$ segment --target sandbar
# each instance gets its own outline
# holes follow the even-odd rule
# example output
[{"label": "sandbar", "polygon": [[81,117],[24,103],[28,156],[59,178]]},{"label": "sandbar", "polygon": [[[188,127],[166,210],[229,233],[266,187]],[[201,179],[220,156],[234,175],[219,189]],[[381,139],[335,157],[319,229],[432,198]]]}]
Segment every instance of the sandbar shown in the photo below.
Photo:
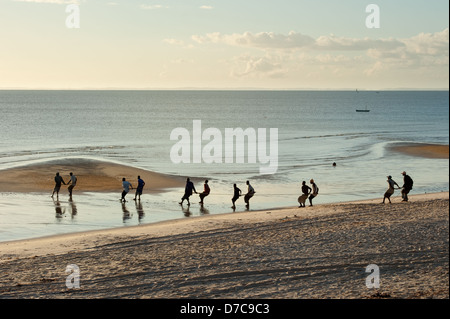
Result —
[{"label": "sandbar", "polygon": [[[0,174],[0,192],[46,192],[51,193],[55,184],[54,179],[56,172],[60,173],[66,183],[69,181],[69,173],[72,172],[78,179],[74,192],[116,192],[121,190],[122,186],[122,178],[124,177],[131,182],[133,186],[137,186],[137,177],[139,174],[146,184],[145,189],[148,193],[160,191],[167,188],[184,186],[185,180],[177,176],[166,175],[146,170],[120,164],[110,162],[91,159],[79,158],[68,158],[64,159],[54,160],[8,169],[2,170]],[[67,187],[62,184],[62,188]]]},{"label": "sandbar", "polygon": [[390,147],[394,151],[402,153],[407,155],[427,158],[438,159],[449,159],[449,145],[431,144],[417,144],[411,143],[413,144],[398,145]]}]

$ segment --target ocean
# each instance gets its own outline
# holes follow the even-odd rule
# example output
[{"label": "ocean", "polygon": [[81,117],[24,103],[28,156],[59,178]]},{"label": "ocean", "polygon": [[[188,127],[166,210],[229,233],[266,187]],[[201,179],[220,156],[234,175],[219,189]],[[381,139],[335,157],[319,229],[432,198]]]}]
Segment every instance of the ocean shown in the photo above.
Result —
[{"label": "ocean", "polygon": [[[48,194],[36,194],[0,193],[0,241],[20,239],[72,232],[143,224],[178,218],[189,218],[207,214],[232,213],[231,202],[233,182],[245,192],[245,181],[249,179],[257,194],[251,199],[251,210],[296,206],[302,181],[314,178],[321,191],[314,202],[318,204],[376,198],[381,198],[387,187],[386,176],[390,175],[402,186],[401,172],[405,170],[415,179],[413,193],[449,191],[449,169],[448,160],[414,157],[391,151],[389,147],[401,143],[449,143],[449,91],[156,91],[0,91],[0,101],[2,137],[0,141],[0,173],[4,169],[57,159],[70,158],[88,158],[114,162],[161,173],[209,180],[211,195],[207,197],[203,208],[199,206],[195,197],[189,209],[178,205],[184,189],[169,189],[165,192],[157,194],[143,194],[140,207],[132,203],[121,204],[118,200],[121,189],[119,184],[117,193],[74,193],[74,202],[69,202],[64,196],[56,206]],[[275,174],[261,174],[260,168],[269,166],[259,156],[252,162],[247,154],[242,158],[237,157],[230,163],[206,163],[208,140],[203,140],[200,149],[206,154],[201,163],[193,163],[195,154],[191,153],[190,163],[174,163],[171,151],[178,142],[170,137],[177,127],[190,133],[191,150],[194,151],[195,123],[201,122],[201,132],[221,132],[223,140],[227,129],[252,129],[256,132],[266,130],[266,154],[273,152],[269,144],[270,129],[277,129],[277,161]],[[246,209],[241,198],[237,203],[237,212]],[[198,190],[203,190],[202,182],[195,185]],[[251,143],[244,144],[246,153]],[[367,108],[371,112],[355,112]]]}]

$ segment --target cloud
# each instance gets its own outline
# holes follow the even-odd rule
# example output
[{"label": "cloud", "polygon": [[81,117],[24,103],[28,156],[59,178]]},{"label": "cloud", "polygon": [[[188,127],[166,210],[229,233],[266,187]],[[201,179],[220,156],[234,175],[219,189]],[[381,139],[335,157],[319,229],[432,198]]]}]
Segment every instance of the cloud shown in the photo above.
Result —
[{"label": "cloud", "polygon": [[354,38],[337,37],[333,35],[321,36],[316,39],[310,36],[292,31],[286,35],[269,32],[264,32],[256,33],[246,32],[242,34],[232,34],[210,33],[203,36],[195,35],[191,39],[200,44],[212,43],[217,44],[223,44],[235,46],[251,47],[265,49],[276,49],[280,50],[293,49],[305,49],[325,51],[358,51],[367,50],[373,48],[394,49],[406,45],[397,39],[383,39],[375,40],[367,38],[362,39]]},{"label": "cloud", "polygon": [[361,39],[353,38],[337,37],[333,35],[327,36],[322,36],[316,39],[313,48],[317,50],[334,51],[361,51],[368,50],[372,48],[387,49],[391,50],[396,48],[403,47],[405,44],[398,40],[394,39],[378,39],[376,40],[367,38]]},{"label": "cloud", "polygon": [[[266,32],[221,33],[217,32],[191,36],[190,40],[165,39],[165,43],[199,51],[196,53],[207,55],[217,52],[216,47],[220,47],[221,57],[217,62],[227,66],[230,78],[241,81],[261,81],[268,80],[307,86],[319,86],[323,83],[339,83],[345,86],[349,83],[359,83],[363,85],[373,83],[394,83],[399,86],[421,86],[424,81],[431,85],[447,85],[449,73],[449,28],[433,33],[422,33],[406,38],[382,38],[378,39],[336,36],[332,34],[315,37],[292,31],[285,34]],[[228,45],[233,50],[225,50]]]},{"label": "cloud", "polygon": [[318,68],[341,69],[345,68],[363,70],[362,74],[373,75],[392,69],[410,69],[414,67],[428,69],[448,67],[449,47],[449,29],[447,28],[442,31],[433,33],[422,33],[406,39],[396,39],[392,38],[380,39],[340,37],[333,35],[320,36],[316,38],[292,31],[287,34],[280,34],[269,32],[251,33],[251,32],[224,34],[217,32],[204,35],[194,35],[190,38],[198,45],[210,44],[259,49],[264,54],[244,55],[231,59],[233,66],[232,75],[240,77],[249,76],[253,74],[263,75],[271,77],[287,75],[292,70],[300,70],[315,64]]},{"label": "cloud", "polygon": [[170,6],[159,5],[161,4],[151,5],[141,4],[140,7],[141,9],[146,10],[164,9],[168,9],[169,7]]},{"label": "cloud", "polygon": [[171,45],[181,47],[187,49],[192,49],[193,47],[193,45],[189,43],[190,44],[186,44],[184,41],[172,38],[166,38],[168,39],[164,39],[163,42],[168,44]]},{"label": "cloud", "polygon": [[192,64],[196,62],[192,59],[187,59],[181,58],[179,59],[171,60],[170,62],[173,64]]},{"label": "cloud", "polygon": [[12,0],[15,2],[23,2],[36,3],[55,4],[67,4],[78,3],[81,1],[77,0]]},{"label": "cloud", "polygon": [[385,67],[406,68],[410,68],[414,67],[418,68],[441,67],[448,67],[449,62],[449,29],[447,28],[440,32],[432,33],[420,33],[419,35],[409,38],[400,40],[403,44],[403,46],[391,49],[378,47],[375,47],[367,51],[367,56],[377,61],[375,70],[381,70]]},{"label": "cloud", "polygon": [[202,36],[194,35],[191,39],[200,44],[210,43],[221,44],[225,44],[235,46],[240,46],[253,47],[265,49],[276,49],[297,48],[301,48],[312,44],[314,41],[313,37],[306,36],[299,33],[291,32],[287,35],[278,34],[271,32],[263,32],[254,34],[250,32],[246,32],[242,34],[234,34],[228,35],[224,34],[218,33],[210,33]]},{"label": "cloud", "polygon": [[407,51],[420,55],[439,56],[444,55],[448,56],[449,50],[449,29],[447,28],[441,32],[431,33],[421,33],[418,35],[408,39],[404,39],[403,42],[405,43]]},{"label": "cloud", "polygon": [[164,39],[163,42],[173,45],[182,46],[186,45],[185,44],[185,42],[181,40],[170,38],[166,39]]},{"label": "cloud", "polygon": [[199,7],[200,9],[207,10],[211,10],[214,8],[211,6],[207,5],[203,5]]},{"label": "cloud", "polygon": [[234,66],[230,74],[234,77],[256,77],[263,78],[267,77],[272,78],[279,78],[283,77],[287,74],[287,70],[283,68],[282,58],[278,56],[268,55],[260,57],[256,57],[246,54],[233,59]]}]

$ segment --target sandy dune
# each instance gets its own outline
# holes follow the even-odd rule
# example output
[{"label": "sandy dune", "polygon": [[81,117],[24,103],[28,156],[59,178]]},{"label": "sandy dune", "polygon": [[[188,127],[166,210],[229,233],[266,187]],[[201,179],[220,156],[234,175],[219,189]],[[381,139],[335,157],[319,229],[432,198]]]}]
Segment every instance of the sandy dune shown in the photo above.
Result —
[{"label": "sandy dune", "polygon": [[[56,172],[60,173],[66,183],[69,181],[69,173],[72,172],[79,178],[74,192],[93,191],[120,191],[122,188],[122,178],[124,177],[133,184],[137,185],[137,177],[139,174],[146,183],[145,187],[146,192],[159,191],[165,188],[174,187],[183,187],[186,179],[175,176],[170,176],[128,166],[102,161],[87,159],[73,158],[64,159],[14,168],[1,171],[0,178],[0,192],[47,192],[51,193],[54,187],[54,179]],[[62,185],[62,189],[67,186]]]}]

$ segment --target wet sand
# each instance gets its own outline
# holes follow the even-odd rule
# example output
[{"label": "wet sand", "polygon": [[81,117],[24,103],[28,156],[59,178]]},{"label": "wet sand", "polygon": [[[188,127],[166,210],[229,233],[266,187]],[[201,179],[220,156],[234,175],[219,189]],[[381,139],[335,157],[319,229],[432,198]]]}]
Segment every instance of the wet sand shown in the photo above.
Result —
[{"label": "wet sand", "polygon": [[[412,195],[406,204],[396,197],[391,204],[380,204],[380,199],[299,208],[295,207],[280,209],[205,216],[116,229],[86,232],[20,241],[0,243],[0,298],[275,298],[449,298],[449,192],[432,194]],[[66,288],[66,266],[76,264],[80,270],[80,289]],[[380,271],[380,289],[366,288],[366,266],[376,264]]]},{"label": "wet sand", "polygon": [[[91,191],[100,192],[116,192],[122,190],[122,178],[124,177],[131,182],[133,186],[137,186],[137,176],[140,175],[142,179],[146,182],[145,189],[148,193],[160,191],[166,188],[175,187],[184,187],[185,179],[175,176],[166,175],[132,167],[109,162],[77,158],[71,159],[69,158],[24,166],[0,171],[0,192],[46,192],[51,194],[55,185],[54,180],[56,172],[60,173],[66,183],[70,180],[69,172],[72,172],[78,179],[74,192],[87,192]],[[61,190],[68,187],[62,184]]]},{"label": "wet sand", "polygon": [[404,145],[400,145],[392,147],[391,149],[398,152],[412,156],[416,156],[428,158],[441,159],[449,159],[449,145],[427,144],[408,144]]},{"label": "wet sand", "polygon": [[[158,192],[168,188],[179,187],[184,187],[185,183],[185,177],[162,174],[129,166],[99,160],[80,158],[64,158],[66,159],[55,160],[8,169],[0,171],[0,192],[35,192],[52,193],[54,186],[54,176],[58,171],[66,183],[69,181],[69,173],[72,172],[79,178],[74,192],[116,192],[121,190],[123,176],[132,183],[137,183],[137,176],[140,175],[146,182],[145,190],[150,193],[154,192]],[[404,154],[414,156],[438,159],[449,159],[449,145],[425,144],[420,144],[408,143],[406,144],[400,144],[390,147],[390,150]],[[61,190],[68,187],[62,184]]]}]

